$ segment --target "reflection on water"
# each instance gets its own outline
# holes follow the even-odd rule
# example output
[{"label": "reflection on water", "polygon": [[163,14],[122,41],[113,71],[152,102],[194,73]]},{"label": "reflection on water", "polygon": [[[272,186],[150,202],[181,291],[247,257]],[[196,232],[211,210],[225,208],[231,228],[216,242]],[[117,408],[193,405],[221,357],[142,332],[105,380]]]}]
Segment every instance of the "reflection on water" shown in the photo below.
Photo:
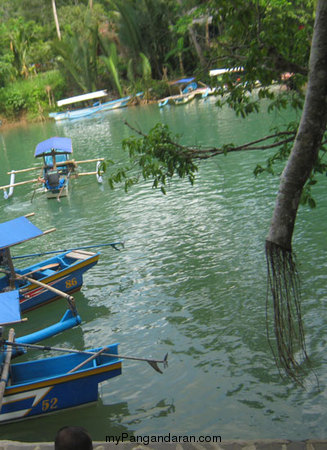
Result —
[{"label": "reflection on water", "polygon": [[[109,190],[108,185],[99,186],[93,177],[73,180],[69,197],[59,202],[48,200],[37,192],[31,204],[31,191],[21,187],[8,202],[1,200],[4,221],[35,210],[34,223],[44,230],[56,226],[57,232],[16,248],[15,254],[63,248],[122,240],[126,248],[118,253],[111,248],[102,248],[99,263],[85,274],[82,291],[76,294],[77,306],[83,321],[80,327],[49,340],[49,344],[81,349],[118,342],[121,355],[161,358],[169,352],[169,366],[161,376],[148,365],[133,361],[123,363],[123,375],[101,385],[99,402],[95,405],[23,423],[18,429],[15,425],[1,427],[1,438],[30,441],[52,439],[56,430],[67,423],[79,424],[89,429],[94,439],[103,440],[105,436],[124,432],[140,434],[220,435],[224,438],[277,438],[301,439],[325,437],[327,432],[325,411],[326,391],[326,336],[320,331],[324,329],[323,303],[326,296],[326,239],[322,225],[327,217],[327,206],[324,197],[325,179],[321,181],[315,192],[319,207],[316,211],[300,210],[294,243],[303,277],[303,307],[308,338],[308,349],[320,381],[320,393],[313,382],[305,392],[280,378],[266,341],[265,318],[266,275],[263,249],[279,181],[266,177],[254,178],[253,169],[258,162],[263,163],[268,154],[248,152],[214,159],[201,164],[195,187],[173,179],[166,196],[152,189],[150,183],[140,183],[126,195],[122,189]],[[38,125],[2,133],[0,182],[7,183],[8,177],[4,171],[33,165],[34,146],[40,141],[54,135],[72,137],[75,160],[102,157],[117,160],[124,159],[120,142],[132,132],[123,123],[124,119],[146,131],[160,121],[170,124],[183,143],[217,145],[224,142],[252,140],[268,132],[270,127],[287,119],[282,116],[260,114],[246,120],[235,119],[231,111],[215,109],[213,99],[176,108],[159,109],[155,105],[112,111],[98,118],[60,124]],[[26,328],[34,329],[36,323],[49,323],[64,313],[65,302],[61,300],[29,314]]]}]

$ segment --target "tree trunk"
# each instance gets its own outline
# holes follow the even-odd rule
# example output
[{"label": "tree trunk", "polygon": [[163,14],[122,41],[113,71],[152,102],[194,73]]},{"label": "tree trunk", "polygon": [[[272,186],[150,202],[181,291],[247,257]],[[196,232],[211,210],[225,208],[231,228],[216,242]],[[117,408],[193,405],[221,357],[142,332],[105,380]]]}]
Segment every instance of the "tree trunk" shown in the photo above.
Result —
[{"label": "tree trunk", "polygon": [[326,129],[327,115],[327,1],[321,0],[318,5],[309,65],[309,79],[302,117],[292,151],[288,162],[281,177],[280,186],[269,234],[267,240],[275,243],[286,249],[291,250],[291,244],[294,225],[302,190],[311,172],[317,158],[323,135]]},{"label": "tree trunk", "polygon": [[61,36],[59,24],[57,13],[55,0],[52,0],[52,5],[54,18],[57,32],[58,39],[61,40]]},{"label": "tree trunk", "polygon": [[[191,24],[188,28],[188,32],[190,39],[190,40],[193,45],[202,67],[206,67],[207,63],[205,57],[204,57],[202,49],[196,37],[196,33],[195,33],[192,25]],[[177,0],[177,1],[180,6],[182,11],[185,10],[182,0]]]},{"label": "tree trunk", "polygon": [[266,252],[268,268],[268,283],[274,306],[274,328],[279,362],[289,375],[295,378],[299,366],[294,357],[294,353],[299,345],[303,355],[307,360],[299,299],[299,292],[296,267],[292,251],[292,239],[297,212],[303,188],[316,162],[327,122],[327,0],[318,0],[315,23],[309,65],[309,78],[303,112],[293,148],[286,166],[282,174],[271,225],[266,242]]}]

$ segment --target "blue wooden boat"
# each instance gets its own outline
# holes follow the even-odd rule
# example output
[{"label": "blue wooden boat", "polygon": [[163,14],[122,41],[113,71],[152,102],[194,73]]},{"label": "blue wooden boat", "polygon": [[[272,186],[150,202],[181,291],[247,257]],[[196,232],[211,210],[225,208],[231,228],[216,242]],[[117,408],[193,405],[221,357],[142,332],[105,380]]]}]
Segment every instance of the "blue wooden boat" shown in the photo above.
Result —
[{"label": "blue wooden boat", "polygon": [[[83,108],[67,110],[62,112],[49,113],[49,116],[57,121],[73,120],[86,118],[87,117],[93,116],[99,113],[120,108],[126,107],[133,100],[133,96],[127,96],[102,103],[98,101],[91,106],[88,106]],[[57,103],[58,106],[63,106],[75,103],[86,101],[97,98],[100,98],[108,95],[106,91],[99,91],[91,93],[60,100]],[[143,97],[143,91],[136,94],[136,99]]]},{"label": "blue wooden boat", "polygon": [[69,163],[69,158],[73,151],[72,146],[72,142],[70,138],[62,137],[53,137],[39,143],[36,147],[34,155],[35,158],[43,157],[43,171],[41,180],[45,189],[48,198],[52,198],[67,195],[68,191],[68,186],[70,173],[75,170],[73,162]]},{"label": "blue wooden boat", "polygon": [[128,106],[128,104],[131,100],[132,99],[131,95],[126,97],[110,101],[103,103],[100,107],[102,112],[103,111],[107,111]]},{"label": "blue wooden boat", "polygon": [[97,106],[89,107],[86,108],[74,110],[69,110],[62,112],[49,113],[49,117],[53,118],[57,121],[70,120],[74,120],[83,118],[91,116],[102,110],[102,105]]},{"label": "blue wooden boat", "polygon": [[[56,198],[60,201],[60,197],[67,195],[70,179],[88,175],[95,175],[98,183],[103,183],[100,167],[104,158],[99,158],[76,161],[71,158],[73,151],[71,139],[66,137],[52,137],[39,143],[35,148],[34,157],[43,159],[43,165],[17,170],[13,170],[9,172],[10,176],[10,184],[0,187],[4,192],[4,198],[7,199],[13,195],[14,186],[25,185],[29,183],[42,183],[45,192],[48,198]],[[40,177],[20,182],[15,182],[15,178],[16,174],[30,171],[41,171]],[[91,172],[80,172],[79,165],[85,163],[91,163],[96,161],[96,170]]]},{"label": "blue wooden boat", "polygon": [[90,360],[90,355],[81,353],[46,358],[33,361],[11,364],[9,376],[3,398],[0,416],[0,423],[4,423],[47,414],[97,401],[98,397],[98,384],[106,380],[117,376],[121,374],[122,361],[118,357],[99,354],[100,350],[104,350],[113,355],[117,355],[118,344],[114,344],[104,348],[99,348],[87,350],[97,356]]},{"label": "blue wooden boat", "polygon": [[13,262],[15,258],[11,254],[11,247],[13,246],[44,235],[56,229],[53,229],[43,232],[28,220],[28,218],[23,216],[0,224],[0,271],[3,275],[0,279],[0,292],[4,292],[10,290],[19,290],[21,310],[25,312],[43,305],[64,296],[63,294],[70,294],[81,289],[83,282],[83,274],[98,262],[100,254],[79,249],[65,251],[57,255],[50,258],[23,268],[15,268]]},{"label": "blue wooden boat", "polygon": [[[80,324],[81,320],[74,305],[71,303],[69,310],[68,308],[60,321],[54,324],[29,334],[16,338],[15,342],[20,345],[25,344],[35,344],[58,334]],[[11,325],[24,321],[21,317],[21,313],[19,299],[19,291],[17,290],[1,293],[0,294],[0,328],[6,325]],[[24,353],[25,349],[19,346],[17,350],[16,347],[13,352],[13,356]],[[0,363],[2,362],[3,354],[2,352],[0,355]]]},{"label": "blue wooden boat", "polygon": [[[27,335],[24,335],[15,339],[15,343],[22,345],[25,344],[35,344],[52,337],[62,332],[72,328],[80,324],[81,323],[81,319],[77,312],[76,308],[71,307],[71,309],[67,309],[60,321],[42,329],[36,331]],[[19,292],[16,290],[11,292],[0,293],[0,326],[16,324],[22,321],[19,300]],[[13,349],[12,357],[25,353],[25,348],[20,346]],[[3,352],[0,355],[0,365],[3,357]]]},{"label": "blue wooden boat", "polygon": [[[173,105],[177,106],[182,105],[189,103],[198,97],[205,98],[209,95],[213,94],[215,91],[199,81],[198,83],[193,80],[195,80],[194,76],[189,78],[184,78],[174,81],[167,83],[172,86],[179,89],[179,94],[169,96],[158,101],[158,106],[161,108],[167,105]],[[203,85],[199,88],[198,84]]]},{"label": "blue wooden boat", "polygon": [[[39,341],[54,334],[55,325],[15,340],[13,327],[9,332],[9,339],[2,342],[0,357],[1,370],[0,391],[0,424],[46,414],[68,408],[96,401],[98,396],[98,383],[121,374],[121,360],[118,356],[118,343],[104,348],[90,349],[89,353],[79,352],[57,357],[53,357],[12,364],[11,358],[20,355],[23,344]],[[17,291],[0,294],[0,325],[11,325],[21,320],[19,306],[19,295]],[[73,323],[71,317],[63,320],[56,327],[57,333],[68,328],[63,323],[67,321]],[[75,317],[75,324],[80,323],[80,319],[76,312],[70,311]]]},{"label": "blue wooden boat", "polygon": [[178,87],[179,94],[170,96],[162,99],[158,101],[158,106],[161,107],[165,106],[169,104],[176,105],[182,105],[188,103],[194,99],[195,95],[193,95],[193,91],[197,90],[197,84],[194,77],[190,77],[188,78],[184,78],[169,82],[168,84],[174,88]]},{"label": "blue wooden boat", "polygon": [[[48,113],[50,117],[58,121],[70,120],[79,119],[91,116],[97,113],[101,108],[101,104],[97,103],[91,106],[77,109],[68,110],[61,112]],[[80,103],[81,102],[87,102],[107,96],[109,94],[104,90],[98,91],[80,95],[57,101],[57,106],[63,106]]]},{"label": "blue wooden boat", "polygon": [[[37,339],[42,340],[51,327],[15,340],[14,328],[10,328],[8,340],[0,340],[0,363],[1,367],[0,382],[0,424],[35,417],[98,401],[98,384],[121,374],[123,359],[137,360],[149,363],[155,371],[162,373],[157,364],[162,363],[166,368],[168,363],[166,354],[163,360],[118,355],[118,344],[81,351],[74,349],[69,349],[29,344]],[[0,330],[2,325],[12,325],[20,320],[19,301],[18,291],[0,295],[0,303],[3,307],[0,311]],[[17,356],[21,350],[26,348],[36,348],[43,350],[63,351],[65,355],[12,364],[11,362],[12,356]],[[79,317],[73,307],[70,313]]]}]

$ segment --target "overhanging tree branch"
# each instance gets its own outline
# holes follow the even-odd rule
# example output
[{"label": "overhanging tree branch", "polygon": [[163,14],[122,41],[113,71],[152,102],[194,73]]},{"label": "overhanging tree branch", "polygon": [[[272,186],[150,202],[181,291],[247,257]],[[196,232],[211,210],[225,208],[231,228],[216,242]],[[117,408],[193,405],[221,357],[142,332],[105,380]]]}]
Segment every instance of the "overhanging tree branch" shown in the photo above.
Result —
[{"label": "overhanging tree branch", "polygon": [[[182,145],[176,141],[167,136],[166,137],[165,141],[181,152],[186,157],[196,159],[208,159],[214,156],[225,154],[233,152],[255,150],[266,150],[276,148],[293,141],[295,137],[295,132],[291,131],[282,131],[264,137],[248,143],[237,146],[230,144],[225,145],[222,147],[203,147],[205,146],[198,147]],[[134,127],[126,121],[123,122],[132,130],[144,138],[149,139],[150,134],[145,134],[140,130]],[[256,145],[273,139],[276,141],[275,142],[265,145]],[[275,140],[281,138],[281,139],[277,141]]]}]

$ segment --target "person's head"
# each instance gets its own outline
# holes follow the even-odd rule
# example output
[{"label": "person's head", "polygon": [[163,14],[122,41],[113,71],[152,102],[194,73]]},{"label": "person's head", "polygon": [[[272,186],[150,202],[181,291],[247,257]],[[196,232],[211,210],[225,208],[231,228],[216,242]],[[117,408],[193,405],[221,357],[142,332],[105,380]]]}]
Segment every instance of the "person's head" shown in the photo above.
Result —
[{"label": "person's head", "polygon": [[55,439],[55,450],[93,450],[92,440],[86,429],[82,427],[76,426],[65,426],[58,430]]}]

